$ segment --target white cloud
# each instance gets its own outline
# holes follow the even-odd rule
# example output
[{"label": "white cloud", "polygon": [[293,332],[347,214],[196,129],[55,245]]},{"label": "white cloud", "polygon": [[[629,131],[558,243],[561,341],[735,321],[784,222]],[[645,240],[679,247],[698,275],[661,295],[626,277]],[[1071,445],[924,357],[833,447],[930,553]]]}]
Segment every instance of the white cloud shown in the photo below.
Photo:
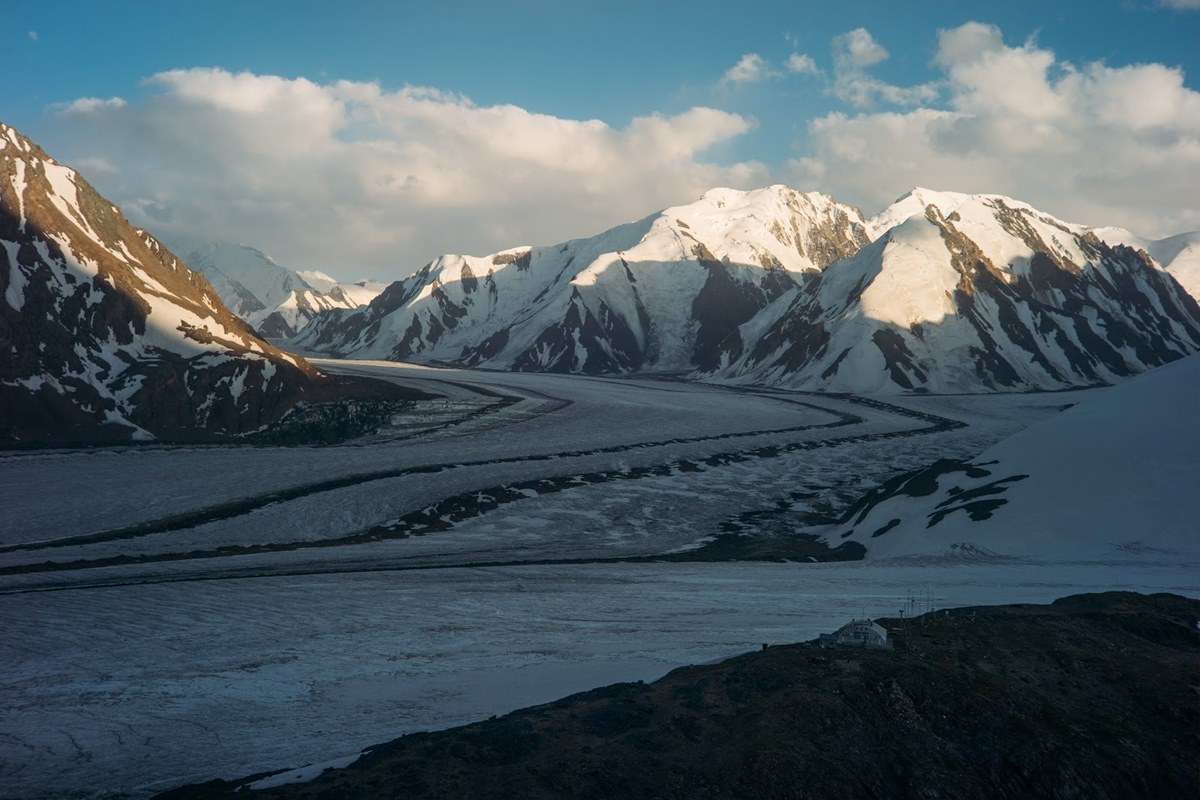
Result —
[{"label": "white cloud", "polygon": [[979,59],[984,55],[1002,51],[1005,47],[1001,30],[997,26],[971,21],[953,29],[938,31],[938,50],[935,57],[935,63],[944,68],[951,68],[956,65],[970,63]]},{"label": "white cloud", "polygon": [[1200,10],[1200,0],[1159,0],[1159,4],[1164,7],[1179,10]]},{"label": "white cloud", "polygon": [[1015,196],[1072,221],[1095,224],[1119,224],[1153,237],[1200,227],[1200,97],[1200,93],[1185,86],[1182,71],[1155,63],[1113,67],[1098,63],[1077,67],[1057,59],[1054,53],[1029,42],[1019,46],[1007,46],[998,27],[971,23],[940,33],[935,65],[943,72],[949,108],[919,108],[903,113],[829,114],[809,123],[810,150],[791,164],[793,177],[868,208],[879,208],[914,185],[973,192],[996,192]]},{"label": "white cloud", "polygon": [[834,64],[834,79],[831,91],[838,98],[856,107],[865,108],[880,102],[895,105],[915,105],[937,99],[938,93],[936,86],[928,84],[905,87],[889,84],[868,74],[867,69],[884,61],[890,57],[888,51],[876,41],[869,31],[861,27],[834,37],[831,42]]},{"label": "white cloud", "polygon": [[39,40],[39,36],[38,32],[34,30],[27,31],[27,36],[30,40],[35,42]]},{"label": "white cloud", "polygon": [[886,60],[889,56],[888,51],[880,45],[866,29],[861,27],[834,37],[832,43],[835,64],[845,69],[863,69]]},{"label": "white cloud", "polygon": [[796,74],[805,74],[816,75],[820,74],[820,70],[813,59],[806,54],[798,53],[792,53],[789,57],[786,63],[786,67],[789,72]]},{"label": "white cloud", "polygon": [[843,74],[836,77],[833,89],[834,94],[840,99],[856,107],[863,108],[870,107],[879,102],[895,105],[910,106],[932,101],[938,97],[937,88],[931,84],[923,84],[907,87],[890,84],[862,74]]},{"label": "white cloud", "polygon": [[56,111],[64,115],[83,114],[89,114],[105,110],[122,108],[126,105],[126,101],[118,96],[105,99],[92,97],[84,97],[54,107]]},{"label": "white cloud", "polygon": [[745,84],[759,82],[778,75],[758,53],[745,53],[735,65],[725,72],[721,79],[721,84]]},{"label": "white cloud", "polygon": [[99,188],[125,207],[130,215],[155,232],[209,236],[254,243],[296,267],[318,267],[350,279],[367,267],[376,277],[403,276],[442,252],[484,253],[523,243],[549,243],[588,234],[695,196],[715,185],[753,186],[767,182],[767,169],[753,161],[720,166],[704,161],[705,152],[750,130],[752,119],[709,108],[694,108],[678,115],[648,115],[617,128],[597,120],[574,120],[534,113],[513,105],[478,106],[465,97],[418,86],[389,91],[374,83],[346,82],[326,83],[212,69],[187,69],[161,73],[147,80],[148,98],[127,104],[86,98],[61,108],[56,134],[75,163],[111,166],[93,175]]}]

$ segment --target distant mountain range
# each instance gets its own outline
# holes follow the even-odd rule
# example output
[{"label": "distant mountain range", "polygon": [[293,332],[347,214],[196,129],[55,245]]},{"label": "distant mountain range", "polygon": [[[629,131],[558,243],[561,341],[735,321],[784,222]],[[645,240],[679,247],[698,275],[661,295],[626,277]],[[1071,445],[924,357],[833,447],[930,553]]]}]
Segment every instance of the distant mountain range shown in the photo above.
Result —
[{"label": "distant mountain range", "polygon": [[181,241],[172,243],[189,266],[205,275],[226,305],[265,337],[276,339],[292,336],[320,312],[335,309],[354,309],[367,304],[386,288],[386,284],[368,281],[342,283],[319,271],[298,272],[281,265],[260,250],[248,245],[214,241]]},{"label": "distant mountain range", "polygon": [[269,345],[225,306],[209,281],[189,268],[149,232],[134,227],[74,170],[59,163],[13,128],[0,124],[0,353],[0,443],[8,445],[196,438],[208,434],[234,434],[253,430],[275,419],[302,400],[319,398],[330,381],[303,360]]},{"label": "distant mountain range", "polygon": [[321,312],[292,341],[296,346],[333,355],[414,360],[505,369],[605,374],[646,371],[682,373],[698,378],[822,390],[896,393],[1055,389],[1112,382],[1200,349],[1200,307],[1187,290],[1200,270],[1200,233],[1147,242],[1121,230],[1066,223],[1012,198],[914,189],[873,219],[824,195],[774,186],[748,192],[717,188],[690,205],[674,207],[594,236],[547,247],[516,247],[483,257],[445,255],[389,287],[364,308]]}]

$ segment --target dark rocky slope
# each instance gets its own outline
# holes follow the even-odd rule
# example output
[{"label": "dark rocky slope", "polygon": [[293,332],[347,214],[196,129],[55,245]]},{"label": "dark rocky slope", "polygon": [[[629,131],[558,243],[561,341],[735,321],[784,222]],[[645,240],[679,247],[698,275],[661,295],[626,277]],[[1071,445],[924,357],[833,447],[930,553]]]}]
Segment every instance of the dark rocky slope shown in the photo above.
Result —
[{"label": "dark rocky slope", "polygon": [[318,798],[837,798],[1156,798],[1200,796],[1196,756],[1200,751],[1200,631],[1200,601],[1162,594],[1109,593],[1068,597],[1046,606],[1003,606],[957,609],[907,621],[882,620],[895,639],[894,651],[820,649],[812,643],[778,646],[713,665],[678,669],[653,684],[618,684],[454,730],[407,736],[376,748],[346,769],[328,771],[315,781],[258,792],[237,791],[239,782],[214,782],[168,792],[163,799],[235,797]]}]

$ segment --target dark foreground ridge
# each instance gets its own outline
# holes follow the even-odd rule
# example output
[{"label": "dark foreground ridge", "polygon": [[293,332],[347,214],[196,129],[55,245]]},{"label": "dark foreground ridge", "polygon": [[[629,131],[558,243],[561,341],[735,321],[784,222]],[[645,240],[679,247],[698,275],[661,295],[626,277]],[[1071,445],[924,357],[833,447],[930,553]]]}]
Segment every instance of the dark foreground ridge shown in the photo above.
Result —
[{"label": "dark foreground ridge", "polygon": [[1047,606],[1021,605],[956,609],[909,620],[879,620],[893,634],[894,650],[820,649],[813,642],[769,648],[712,665],[682,668],[651,684],[617,684],[453,730],[409,735],[372,749],[350,767],[327,771],[312,782],[247,792],[247,780],[182,787],[159,797],[172,800],[196,798],[755,798],[1147,798],[1200,796],[1200,775],[1194,758],[1200,750],[1200,601],[1167,594],[1106,593],[1067,597]]}]

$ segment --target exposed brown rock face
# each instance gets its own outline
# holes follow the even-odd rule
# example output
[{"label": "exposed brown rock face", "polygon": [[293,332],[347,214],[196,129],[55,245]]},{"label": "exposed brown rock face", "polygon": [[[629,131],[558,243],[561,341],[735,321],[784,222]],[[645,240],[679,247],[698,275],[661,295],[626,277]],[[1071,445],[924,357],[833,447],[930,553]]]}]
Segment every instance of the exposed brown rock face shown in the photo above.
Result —
[{"label": "exposed brown rock face", "polygon": [[524,270],[528,269],[530,264],[532,251],[528,250],[521,253],[504,253],[496,255],[492,258],[492,265],[516,264],[519,270]]},{"label": "exposed brown rock face", "polygon": [[[821,270],[838,260],[853,255],[870,242],[860,214],[845,207],[835,207],[832,212],[815,225],[808,224],[807,220],[814,217],[811,199],[792,190],[787,197],[788,206],[793,212],[790,221],[792,240],[800,255],[806,256]],[[806,238],[810,243],[806,249],[802,243]]]},{"label": "exposed brown rock face", "polygon": [[189,269],[150,234],[131,225],[75,171],[61,165],[11,127],[0,125],[0,353],[0,442],[10,445],[192,438],[207,433],[236,433],[252,430],[276,418],[325,381],[309,364],[266,343],[223,305],[205,278]]},{"label": "exposed brown rock face", "polygon": [[1115,593],[1069,597],[1044,606],[1019,605],[956,609],[909,620],[880,620],[894,642],[894,650],[824,649],[813,644],[775,646],[712,665],[677,669],[653,684],[618,684],[454,730],[410,735],[372,749],[347,768],[328,771],[314,780],[261,791],[237,791],[238,782],[216,781],[168,792],[163,800],[218,798],[692,798],[923,799],[1035,800],[1196,797],[1200,789],[1194,754],[1200,750],[1200,705],[1195,701],[1200,662],[1200,601],[1177,596]]}]

